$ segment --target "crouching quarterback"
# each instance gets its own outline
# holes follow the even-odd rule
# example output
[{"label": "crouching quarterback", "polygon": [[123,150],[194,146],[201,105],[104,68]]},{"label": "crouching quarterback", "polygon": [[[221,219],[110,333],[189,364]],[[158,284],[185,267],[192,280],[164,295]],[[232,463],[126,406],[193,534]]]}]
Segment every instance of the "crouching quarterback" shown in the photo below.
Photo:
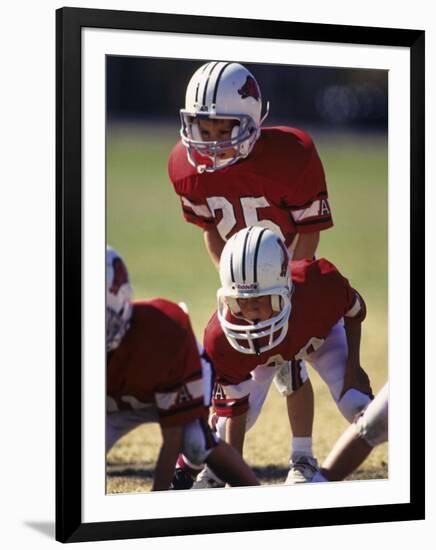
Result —
[{"label": "crouching quarterback", "polygon": [[108,246],[106,253],[106,278],[107,296],[106,319],[107,363],[107,402],[106,447],[108,452],[120,437],[139,425],[150,422],[159,422],[162,433],[162,443],[154,474],[152,490],[168,490],[170,486],[178,454],[182,451],[193,464],[206,463],[213,471],[230,485],[258,485],[256,477],[237,452],[211,432],[207,422],[207,417],[211,391],[211,367],[204,353],[200,356],[188,315],[176,304],[161,298],[139,302],[131,302],[132,291],[126,266],[119,254]]},{"label": "crouching quarterback", "polygon": [[[301,392],[308,379],[305,361],[311,364],[326,383],[334,400],[343,416],[350,422],[373,398],[368,377],[360,365],[359,354],[362,322],[366,314],[364,301],[332,264],[325,259],[296,261],[290,262],[286,246],[276,233],[261,227],[250,227],[237,232],[225,245],[220,262],[221,287],[218,291],[218,309],[205,328],[204,345],[206,352],[213,362],[217,377],[213,396],[217,433],[242,454],[245,434],[254,424],[260,412],[275,374],[285,365],[289,371],[293,392]],[[295,462],[305,465],[307,479],[311,478],[317,469],[313,456],[303,454],[299,457],[294,456],[291,462],[290,475]],[[197,479],[197,488],[220,486],[220,481],[207,467]],[[293,475],[288,476],[287,483],[293,483]]]}]

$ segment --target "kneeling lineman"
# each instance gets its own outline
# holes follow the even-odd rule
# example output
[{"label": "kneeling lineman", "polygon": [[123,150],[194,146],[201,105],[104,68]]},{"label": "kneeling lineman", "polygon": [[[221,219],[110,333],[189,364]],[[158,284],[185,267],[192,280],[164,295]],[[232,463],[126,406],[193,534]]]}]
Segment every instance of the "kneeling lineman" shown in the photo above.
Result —
[{"label": "kneeling lineman", "polygon": [[193,464],[205,464],[218,476],[232,486],[259,485],[256,477],[237,452],[213,434],[207,423],[208,407],[210,403],[211,382],[210,365],[204,353],[200,356],[188,315],[176,304],[161,298],[139,302],[131,302],[132,291],[126,266],[118,253],[108,246],[106,253],[106,282],[107,294],[106,317],[107,367],[107,403],[106,446],[107,452],[124,435],[134,428],[144,423],[155,422],[160,423],[163,440],[155,470],[152,490],[168,490],[170,486],[177,457],[182,451]]}]

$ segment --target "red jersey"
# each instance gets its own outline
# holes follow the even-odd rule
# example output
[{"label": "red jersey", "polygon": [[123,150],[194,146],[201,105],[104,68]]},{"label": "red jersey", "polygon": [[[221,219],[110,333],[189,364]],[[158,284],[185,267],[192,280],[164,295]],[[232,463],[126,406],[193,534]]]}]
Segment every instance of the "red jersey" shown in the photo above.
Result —
[{"label": "red jersey", "polygon": [[186,150],[181,141],[176,145],[169,158],[168,171],[175,190],[180,197],[185,220],[205,229],[215,225],[224,242],[238,231],[250,225],[262,225],[280,234],[289,247],[297,233],[313,232],[329,228],[333,225],[329,204],[323,167],[310,136],[301,130],[288,127],[262,128],[261,135],[249,156],[228,167],[220,169],[212,173],[200,173],[188,162]]},{"label": "red jersey", "polygon": [[[343,316],[356,317],[363,316],[365,311],[363,300],[331,263],[324,259],[317,260],[303,260],[291,262],[291,270],[294,289],[291,300],[292,306],[286,337],[279,345],[259,355],[240,353],[230,345],[221,327],[216,312],[211,318],[204,332],[204,348],[214,365],[217,383],[223,386],[239,384],[251,378],[251,372],[259,366],[268,366],[275,367],[286,362],[298,361],[304,359],[321,346],[333,327]],[[241,400],[232,400],[232,406],[241,414],[248,409],[248,396],[241,396]],[[228,400],[224,400],[216,408],[218,415],[231,416],[230,412],[225,410]],[[230,316],[231,322],[242,323],[237,318]],[[217,399],[215,394],[214,401],[216,406]]]},{"label": "red jersey", "polygon": [[109,353],[107,363],[107,393],[110,410],[140,409],[151,403],[156,405],[162,427],[184,424],[194,419],[207,415],[204,399],[204,391],[200,359],[196,341],[187,315],[178,305],[160,298],[147,301],[134,303],[130,326],[119,347]]}]

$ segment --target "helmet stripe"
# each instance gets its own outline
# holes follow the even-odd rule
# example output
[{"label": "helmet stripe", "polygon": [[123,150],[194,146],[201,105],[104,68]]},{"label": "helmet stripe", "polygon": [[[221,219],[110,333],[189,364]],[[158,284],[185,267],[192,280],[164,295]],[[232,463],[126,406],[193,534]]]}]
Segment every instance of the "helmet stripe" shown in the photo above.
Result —
[{"label": "helmet stripe", "polygon": [[208,86],[211,75],[216,66],[220,63],[219,62],[215,62],[212,66],[211,69],[208,74],[206,80],[203,92],[203,100],[202,105],[205,106],[206,106],[206,99]]},{"label": "helmet stripe", "polygon": [[[195,98],[195,103],[198,103],[199,87],[200,89],[201,80],[201,76],[197,83]],[[211,63],[209,62],[203,66],[201,73],[202,74],[205,72],[206,68],[210,66]]]},{"label": "helmet stripe", "polygon": [[254,258],[253,269],[254,274],[253,277],[253,282],[257,283],[257,262],[258,254],[262,237],[265,231],[266,231],[266,227],[260,232],[255,248]]},{"label": "helmet stripe", "polygon": [[235,279],[233,267],[233,252],[232,250],[230,257],[230,269],[232,282],[235,282]]},{"label": "helmet stripe", "polygon": [[200,82],[198,82],[196,87],[195,102],[197,105],[198,101],[198,91],[199,93]]},{"label": "helmet stripe", "polygon": [[248,239],[253,228],[254,227],[249,227],[245,235],[243,247],[242,264],[242,276],[244,283],[246,280],[246,253],[248,241]]},{"label": "helmet stripe", "polygon": [[212,104],[216,104],[216,102],[218,90],[220,80],[224,71],[228,66],[234,64],[230,62],[228,63],[226,63],[222,66],[215,83],[214,91],[213,95]]}]

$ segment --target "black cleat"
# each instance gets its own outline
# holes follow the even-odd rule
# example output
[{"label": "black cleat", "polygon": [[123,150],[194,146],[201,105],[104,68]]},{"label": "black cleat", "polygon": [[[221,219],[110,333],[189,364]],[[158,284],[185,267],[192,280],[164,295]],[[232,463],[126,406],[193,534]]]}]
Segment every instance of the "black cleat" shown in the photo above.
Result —
[{"label": "black cleat", "polygon": [[175,490],[188,490],[192,488],[195,478],[187,471],[181,468],[176,468],[174,476],[171,484],[170,489]]}]

